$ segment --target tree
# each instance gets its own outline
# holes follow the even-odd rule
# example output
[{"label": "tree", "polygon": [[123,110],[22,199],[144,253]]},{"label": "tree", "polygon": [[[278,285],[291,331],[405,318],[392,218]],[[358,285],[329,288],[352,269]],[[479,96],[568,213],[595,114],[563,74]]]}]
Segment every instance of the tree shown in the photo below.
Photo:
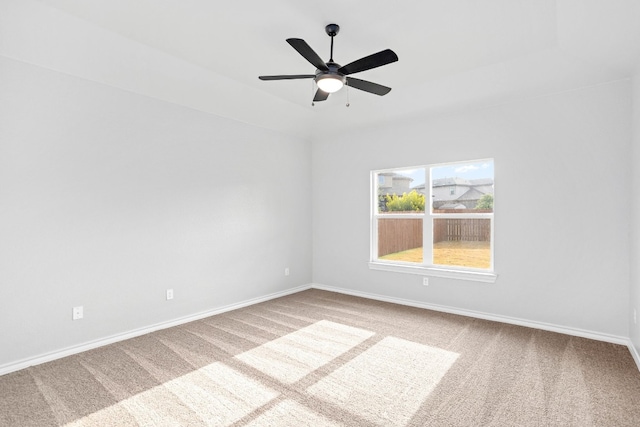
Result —
[{"label": "tree", "polygon": [[425,205],[425,196],[419,193],[415,190],[412,190],[409,194],[405,193],[401,196],[397,196],[396,194],[386,196],[386,210],[390,212],[395,211],[395,212],[404,211],[404,212],[411,211],[424,211]]},{"label": "tree", "polygon": [[492,194],[484,194],[478,201],[475,207],[475,209],[493,209],[494,198]]}]

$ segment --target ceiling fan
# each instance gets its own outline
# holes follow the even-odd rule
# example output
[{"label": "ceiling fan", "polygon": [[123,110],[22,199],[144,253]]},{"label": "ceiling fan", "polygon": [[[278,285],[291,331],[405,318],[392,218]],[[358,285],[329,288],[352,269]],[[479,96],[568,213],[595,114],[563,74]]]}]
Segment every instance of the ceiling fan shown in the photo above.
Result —
[{"label": "ceiling fan", "polygon": [[325,27],[326,32],[331,38],[331,52],[329,61],[325,63],[303,39],[291,38],[285,40],[310,63],[316,67],[315,74],[259,76],[260,80],[314,79],[318,88],[313,100],[314,102],[327,100],[329,94],[339,91],[345,84],[350,87],[381,96],[387,94],[391,88],[372,82],[351,77],[349,75],[385,65],[398,61],[398,57],[392,50],[387,49],[352,62],[344,66],[337,64],[333,59],[333,39],[338,34],[340,27],[336,24],[330,24]]}]

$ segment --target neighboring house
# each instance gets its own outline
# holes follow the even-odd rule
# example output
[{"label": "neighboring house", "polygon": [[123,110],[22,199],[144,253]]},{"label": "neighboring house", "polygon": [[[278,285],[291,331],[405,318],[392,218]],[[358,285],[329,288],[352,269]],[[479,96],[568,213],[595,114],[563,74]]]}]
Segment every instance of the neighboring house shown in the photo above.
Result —
[{"label": "neighboring house", "polygon": [[379,195],[390,195],[395,194],[401,197],[404,193],[408,193],[413,189],[409,186],[413,180],[412,178],[392,172],[378,174],[378,189]]},{"label": "neighboring house", "polygon": [[[470,180],[457,177],[449,178],[434,179],[432,191],[433,203],[433,207],[437,209],[474,209],[479,199],[486,194],[493,194],[493,179],[489,178],[474,179]],[[413,179],[407,176],[392,172],[378,174],[378,191],[379,195],[388,195],[395,194],[399,196],[414,190],[428,197],[424,184],[413,187],[410,186]]]},{"label": "neighboring house", "polygon": [[[474,179],[470,180],[457,177],[451,178],[433,179],[432,198],[433,207],[437,209],[474,209],[479,199],[486,194],[493,194],[493,179],[489,178]],[[421,193],[426,195],[425,184],[413,188]]]}]

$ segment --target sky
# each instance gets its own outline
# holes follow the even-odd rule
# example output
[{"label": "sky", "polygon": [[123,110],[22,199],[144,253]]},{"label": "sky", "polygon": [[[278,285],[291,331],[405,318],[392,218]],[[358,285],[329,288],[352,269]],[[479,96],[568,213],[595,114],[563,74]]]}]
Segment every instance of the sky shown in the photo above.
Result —
[{"label": "sky", "polygon": [[[431,170],[433,179],[452,177],[457,177],[465,179],[490,178],[494,178],[494,164],[492,159],[483,160],[466,163],[457,163],[453,165],[448,164],[440,166],[433,166]],[[397,173],[413,178],[411,185],[412,188],[425,183],[425,168],[412,168],[414,169],[396,170]]]}]

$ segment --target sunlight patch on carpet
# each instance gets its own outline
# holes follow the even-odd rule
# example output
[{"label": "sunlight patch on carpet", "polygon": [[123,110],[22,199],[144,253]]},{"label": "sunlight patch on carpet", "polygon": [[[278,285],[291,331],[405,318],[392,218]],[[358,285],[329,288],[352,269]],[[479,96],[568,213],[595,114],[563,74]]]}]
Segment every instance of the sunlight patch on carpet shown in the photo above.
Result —
[{"label": "sunlight patch on carpet", "polygon": [[378,424],[388,426],[405,426],[413,415],[457,359],[460,354],[393,337],[387,337],[307,389],[309,393],[359,416]]},{"label": "sunlight patch on carpet", "polygon": [[127,425],[132,423],[122,422],[128,417],[132,417],[137,424],[153,426],[176,425],[194,425],[194,422],[199,421],[198,425],[228,425],[240,419],[277,397],[280,393],[267,387],[220,362],[216,362],[124,400],[117,404],[98,411],[66,426],[85,426]]},{"label": "sunlight patch on carpet", "polygon": [[214,425],[224,424],[236,421],[279,395],[276,391],[267,388],[258,382],[221,363],[215,363],[164,384],[164,385],[192,410],[201,416],[209,422],[214,421]]},{"label": "sunlight patch on carpet", "polygon": [[245,426],[248,427],[262,427],[267,426],[290,427],[310,426],[317,427],[338,427],[344,424],[334,422],[321,415],[314,412],[302,405],[291,400],[284,400]]},{"label": "sunlight patch on carpet", "polygon": [[274,340],[236,356],[241,361],[286,384],[292,384],[374,335],[372,332],[324,320],[318,322]]}]

